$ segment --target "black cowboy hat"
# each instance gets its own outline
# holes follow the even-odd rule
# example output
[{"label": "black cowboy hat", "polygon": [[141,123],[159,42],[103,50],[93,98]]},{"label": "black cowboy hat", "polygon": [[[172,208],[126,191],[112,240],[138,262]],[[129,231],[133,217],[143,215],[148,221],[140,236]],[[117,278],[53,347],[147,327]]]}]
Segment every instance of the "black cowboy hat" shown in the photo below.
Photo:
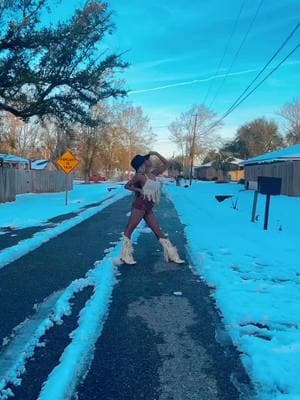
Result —
[{"label": "black cowboy hat", "polygon": [[131,162],[131,166],[137,171],[144,162],[149,159],[150,155],[151,154],[146,154],[148,155],[137,155],[133,158]]}]

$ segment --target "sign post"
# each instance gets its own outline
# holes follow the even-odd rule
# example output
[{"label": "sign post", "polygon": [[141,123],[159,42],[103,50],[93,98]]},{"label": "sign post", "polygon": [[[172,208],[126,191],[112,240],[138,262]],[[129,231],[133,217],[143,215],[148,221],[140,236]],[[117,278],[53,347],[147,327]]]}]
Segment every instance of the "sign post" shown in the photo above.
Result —
[{"label": "sign post", "polygon": [[264,230],[267,230],[268,228],[269,215],[270,203],[271,195],[269,194],[267,194],[266,197],[265,213],[264,224]]},{"label": "sign post", "polygon": [[65,174],[65,190],[66,188],[65,202],[66,206],[68,203],[68,174],[69,174],[75,170],[79,164],[79,161],[72,152],[72,151],[68,149],[67,151],[56,160],[56,163],[59,167]]},{"label": "sign post", "polygon": [[252,211],[252,216],[251,221],[254,222],[255,222],[256,218],[256,213],[258,197],[258,192],[256,189],[254,192],[253,202]]}]

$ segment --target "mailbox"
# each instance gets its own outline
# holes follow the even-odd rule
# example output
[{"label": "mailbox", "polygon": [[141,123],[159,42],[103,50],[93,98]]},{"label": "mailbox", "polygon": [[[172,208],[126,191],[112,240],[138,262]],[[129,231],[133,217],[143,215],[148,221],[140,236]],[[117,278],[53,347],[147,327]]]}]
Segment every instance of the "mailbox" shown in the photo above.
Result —
[{"label": "mailbox", "polygon": [[262,194],[269,195],[280,195],[281,193],[281,188],[282,180],[281,178],[267,177],[263,176],[259,176],[258,179],[258,192]]}]

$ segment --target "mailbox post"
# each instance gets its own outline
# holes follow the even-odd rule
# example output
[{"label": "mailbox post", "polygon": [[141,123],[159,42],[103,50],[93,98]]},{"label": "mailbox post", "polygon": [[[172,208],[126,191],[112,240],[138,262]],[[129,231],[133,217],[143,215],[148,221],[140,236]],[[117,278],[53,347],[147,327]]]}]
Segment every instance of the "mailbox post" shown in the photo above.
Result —
[{"label": "mailbox post", "polygon": [[262,194],[266,195],[265,215],[264,218],[264,230],[267,230],[268,228],[269,213],[270,205],[271,195],[280,195],[281,193],[281,188],[282,180],[281,178],[267,177],[263,176],[259,176],[258,179],[258,192]]}]

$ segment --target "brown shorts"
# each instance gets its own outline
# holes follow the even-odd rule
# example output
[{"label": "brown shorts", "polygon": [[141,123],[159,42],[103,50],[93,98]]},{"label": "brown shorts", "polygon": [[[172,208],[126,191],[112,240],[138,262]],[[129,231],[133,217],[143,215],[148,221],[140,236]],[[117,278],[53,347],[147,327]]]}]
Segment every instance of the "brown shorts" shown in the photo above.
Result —
[{"label": "brown shorts", "polygon": [[152,211],[153,205],[154,207],[154,202],[144,198],[141,195],[140,197],[136,197],[134,201],[132,206],[137,209],[142,210],[146,212],[148,212]]}]

